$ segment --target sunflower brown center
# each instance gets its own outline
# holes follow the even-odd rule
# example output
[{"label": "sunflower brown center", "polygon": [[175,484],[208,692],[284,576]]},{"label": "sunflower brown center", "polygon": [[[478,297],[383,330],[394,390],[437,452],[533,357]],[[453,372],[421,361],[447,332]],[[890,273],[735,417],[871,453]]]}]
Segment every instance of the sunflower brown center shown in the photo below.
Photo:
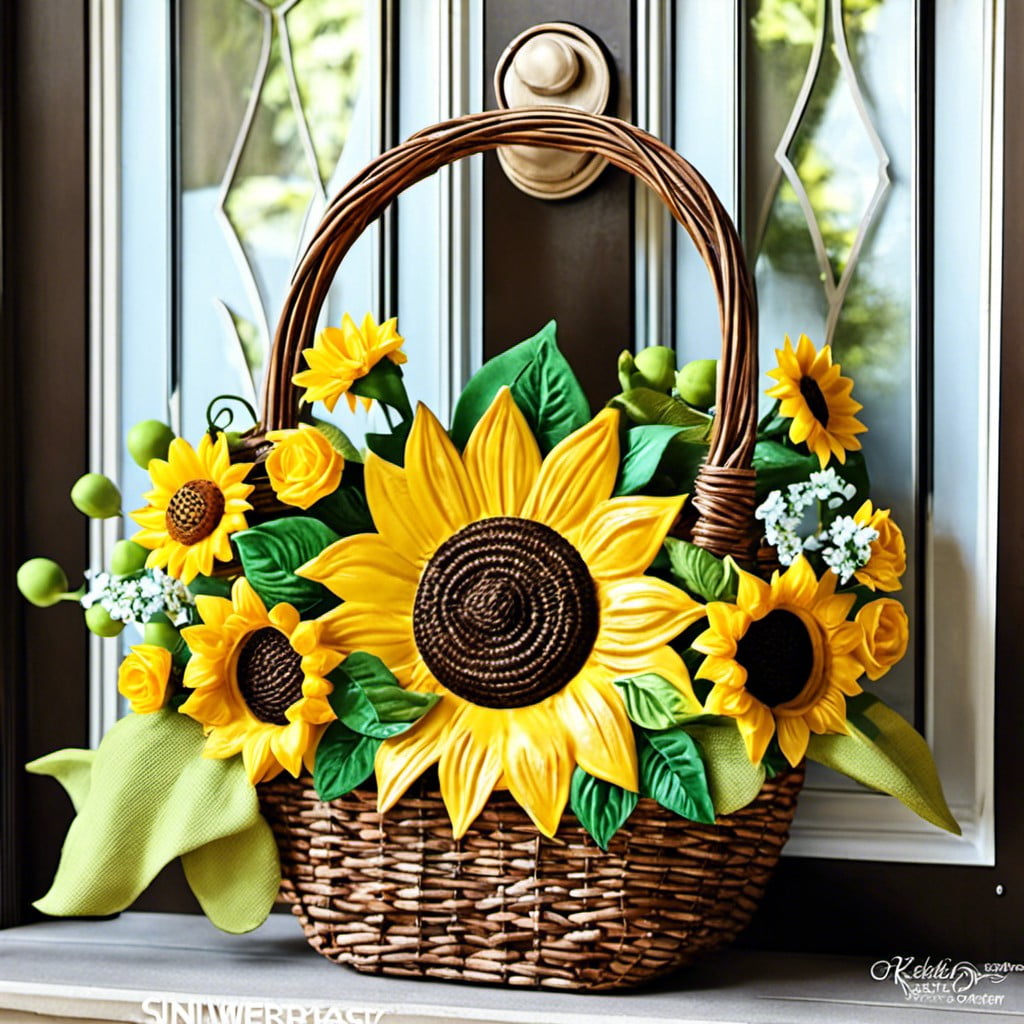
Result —
[{"label": "sunflower brown center", "polygon": [[225,508],[225,499],[221,490],[211,480],[197,479],[186,482],[174,494],[169,501],[165,515],[167,532],[172,539],[186,546],[195,544],[212,534],[222,518]]},{"label": "sunflower brown center", "polygon": [[290,706],[302,697],[303,672],[300,655],[293,649],[287,637],[274,627],[263,627],[250,634],[243,643],[237,658],[236,677],[240,694],[253,715],[261,721],[276,725],[288,725],[288,720],[285,713]]},{"label": "sunflower brown center", "polygon": [[737,644],[736,661],[748,671],[746,690],[767,707],[775,707],[793,700],[804,690],[814,667],[814,646],[807,627],[797,614],[777,608],[759,620],[753,621]]},{"label": "sunflower brown center", "polygon": [[413,626],[418,651],[437,680],[454,693],[475,704],[495,708],[521,707],[537,703],[564,687],[585,664],[598,633],[599,612],[595,586],[583,557],[559,534],[542,523],[511,517],[494,517],[473,523],[451,536],[436,552],[421,576],[414,603]]},{"label": "sunflower brown center", "polygon": [[810,376],[803,376],[800,381],[800,392],[812,414],[822,427],[827,428],[830,416],[828,404],[817,381]]}]

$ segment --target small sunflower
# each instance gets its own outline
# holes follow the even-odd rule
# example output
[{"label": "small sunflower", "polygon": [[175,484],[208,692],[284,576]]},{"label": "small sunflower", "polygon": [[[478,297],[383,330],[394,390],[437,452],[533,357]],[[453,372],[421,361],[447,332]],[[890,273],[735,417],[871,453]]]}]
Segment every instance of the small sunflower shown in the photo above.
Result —
[{"label": "small sunflower", "polygon": [[425,769],[438,762],[441,791],[457,837],[464,834],[494,789],[508,789],[545,835],[553,836],[564,809],[574,767],[635,792],[639,782],[633,729],[613,680],[646,672],[658,673],[697,704],[683,660],[667,644],[704,613],[704,607],[670,584],[644,574],[678,515],[684,498],[611,497],[619,467],[618,413],[608,409],[558,444],[544,460],[522,413],[504,387],[478,423],[461,456],[431,412],[421,405],[408,438],[403,469],[370,454],[365,467],[367,498],[378,533],[345,537],[297,572],[323,583],[346,602],[325,616],[328,642],[346,652],[362,649],[381,658],[405,687],[442,696],[430,714],[401,736],[383,742],[376,759],[380,809],[386,812]]},{"label": "small sunflower", "polygon": [[323,620],[303,621],[292,606],[283,602],[268,610],[244,576],[233,584],[230,600],[209,596],[197,596],[197,606],[204,623],[184,629],[181,634],[193,653],[184,673],[184,685],[194,690],[179,710],[202,723],[207,738],[203,756],[225,759],[241,752],[246,771],[253,784],[272,779],[284,769],[297,777],[304,763],[312,771],[313,755],[326,724],[336,717],[327,699],[333,688],[326,676],[341,662],[341,655],[323,643]]},{"label": "small sunflower", "polygon": [[254,487],[242,482],[251,468],[251,463],[230,464],[226,437],[222,432],[215,443],[205,433],[196,451],[183,438],[177,438],[171,443],[167,460],[152,459],[148,468],[155,488],[143,496],[150,504],[130,515],[143,528],[131,539],[151,550],[146,562],[148,568],[166,568],[169,574],[188,585],[198,574],[210,575],[215,558],[226,562],[232,559],[230,535],[247,527],[245,512],[253,508],[246,499]]},{"label": "small sunflower", "polygon": [[864,669],[855,654],[863,641],[863,627],[846,619],[856,598],[851,594],[835,594],[836,574],[825,571],[820,582],[802,555],[781,575],[776,571],[770,583],[741,570],[736,605],[717,601],[707,606],[709,627],[693,643],[693,648],[707,655],[697,675],[715,684],[704,703],[707,712],[735,717],[752,763],[760,762],[774,733],[784,756],[794,767],[804,757],[811,733],[847,733],[845,698],[862,692],[857,680]]},{"label": "small sunflower", "polygon": [[[400,349],[405,339],[397,333],[397,318],[392,318],[379,325],[368,312],[359,327],[346,312],[340,328],[328,327],[320,332],[311,348],[305,349],[302,354],[309,368],[293,376],[295,386],[307,388],[302,400],[309,404],[322,400],[329,411],[333,411],[339,398],[344,394],[352,412],[357,408],[357,397],[350,392],[351,385],[369,373],[378,362],[385,357],[399,365],[407,363],[407,357]],[[359,397],[366,409],[370,408],[372,399]]]},{"label": "small sunflower", "polygon": [[900,578],[906,570],[906,547],[904,537],[898,525],[892,520],[888,509],[874,509],[871,501],[866,501],[854,515],[854,520],[860,525],[870,527],[878,533],[877,539],[871,543],[870,558],[866,565],[854,574],[857,581],[873,590],[898,591],[902,586]]},{"label": "small sunflower", "polygon": [[805,442],[812,453],[818,457],[821,469],[825,467],[833,454],[843,464],[846,460],[846,452],[859,450],[862,446],[856,435],[868,429],[854,417],[863,407],[851,397],[853,381],[840,375],[840,366],[832,362],[831,346],[826,345],[819,352],[806,335],[800,335],[796,351],[786,335],[783,350],[775,350],[778,366],[767,374],[779,383],[766,391],[767,396],[781,399],[780,416],[792,419],[788,438],[795,444]]}]

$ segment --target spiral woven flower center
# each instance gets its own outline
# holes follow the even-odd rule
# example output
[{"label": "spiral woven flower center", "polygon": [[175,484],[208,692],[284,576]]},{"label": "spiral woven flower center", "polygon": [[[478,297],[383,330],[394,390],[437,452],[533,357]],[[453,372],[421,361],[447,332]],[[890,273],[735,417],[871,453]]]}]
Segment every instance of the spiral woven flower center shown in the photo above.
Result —
[{"label": "spiral woven flower center", "polygon": [[292,647],[287,637],[274,627],[263,627],[250,634],[244,641],[238,654],[236,669],[236,679],[241,696],[254,716],[261,721],[277,725],[288,725],[287,709],[302,697],[303,673],[301,656]]},{"label": "spiral woven flower center", "polygon": [[186,482],[172,496],[167,506],[165,517],[167,533],[172,539],[186,546],[196,544],[212,534],[220,522],[225,510],[225,498],[219,487],[210,480],[198,479]]},{"label": "spiral woven flower center", "polygon": [[814,664],[814,647],[806,625],[798,615],[782,609],[775,609],[761,619],[753,621],[737,644],[736,661],[748,671],[746,690],[758,700],[770,708],[790,702],[801,694],[809,681]]},{"label": "spiral woven flower center", "polygon": [[806,403],[809,410],[822,427],[827,428],[830,416],[829,406],[817,381],[809,376],[803,376],[800,381],[800,392]]},{"label": "spiral woven flower center", "polygon": [[417,587],[413,618],[415,640],[423,660],[440,683],[459,696],[478,705],[495,708],[521,707],[537,703],[564,687],[585,665],[598,633],[599,612],[595,586],[583,557],[558,533],[540,522],[512,517],[494,517],[473,522],[442,543],[428,564]]}]

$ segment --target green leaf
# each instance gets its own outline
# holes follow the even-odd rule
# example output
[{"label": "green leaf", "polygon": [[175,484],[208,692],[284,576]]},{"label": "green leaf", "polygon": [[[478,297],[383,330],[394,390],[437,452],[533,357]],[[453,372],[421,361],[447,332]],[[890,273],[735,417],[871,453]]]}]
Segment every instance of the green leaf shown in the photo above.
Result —
[{"label": "green leaf", "polygon": [[635,723],[648,730],[662,730],[670,728],[700,713],[700,709],[689,704],[686,697],[670,682],[657,674],[647,673],[615,680],[615,685],[621,693],[628,716]]},{"label": "green leaf", "polygon": [[413,413],[403,379],[403,373],[400,366],[388,358],[383,358],[374,365],[368,374],[356,380],[350,387],[351,394],[379,401],[397,410],[404,421],[412,421]]},{"label": "green leaf", "polygon": [[375,757],[382,740],[357,734],[339,720],[331,724],[324,733],[317,748],[314,766],[314,786],[321,800],[330,801],[346,794],[364,782],[373,774]]},{"label": "green leaf", "polygon": [[363,463],[363,458],[362,454],[343,431],[334,424],[324,420],[313,418],[312,423],[328,440],[334,449],[341,453],[347,463]]},{"label": "green leaf", "polygon": [[713,422],[712,417],[671,396],[647,387],[637,387],[624,392],[611,400],[609,406],[620,409],[635,423],[642,425],[660,424],[688,428],[686,440],[707,443]]},{"label": "green leaf", "polygon": [[704,441],[697,442],[686,439],[690,431],[682,430],[671,440],[666,448],[660,467],[660,471],[671,476],[677,493],[688,493],[692,491],[696,475],[707,458],[708,446]]},{"label": "green leaf", "polygon": [[230,597],[231,585],[228,581],[220,578],[197,575],[186,588],[195,596],[204,595],[226,598]]},{"label": "green leaf", "polygon": [[297,576],[294,571],[317,556],[327,547],[340,538],[318,519],[304,516],[289,516],[258,525],[234,535],[246,578],[269,609],[282,601],[291,604],[301,613],[307,613],[326,603],[337,603],[330,592],[320,583]]},{"label": "green leaf", "polygon": [[715,812],[707,781],[704,764],[698,746],[688,732],[677,727],[665,731],[640,734],[639,752],[640,790],[642,795],[652,798],[671,811],[692,820],[709,823],[714,823]]},{"label": "green leaf", "polygon": [[514,401],[526,419],[545,454],[567,435],[586,424],[590,418],[590,407],[583,390],[556,343],[556,323],[552,320],[533,337],[490,359],[470,380],[456,405],[450,433],[457,448],[464,448],[474,427],[503,385],[510,387]]},{"label": "green leaf", "polygon": [[639,795],[616,785],[590,775],[577,766],[572,777],[570,795],[572,811],[600,848],[606,851],[611,840],[620,827],[624,824],[638,803]]},{"label": "green leaf", "polygon": [[708,601],[735,601],[738,576],[734,563],[730,560],[719,559],[704,549],[690,542],[668,536],[664,542],[671,561],[672,573],[687,591]]},{"label": "green leaf", "polygon": [[708,786],[715,811],[720,815],[726,815],[747,805],[758,796],[765,779],[765,770],[762,764],[751,764],[745,744],[734,719],[723,718],[716,723],[701,723],[686,726],[686,730],[698,744],[703,754]]},{"label": "green leaf", "polygon": [[436,704],[440,697],[436,694],[405,690],[380,659],[365,652],[354,652],[328,676],[335,687],[328,700],[339,719],[355,733],[377,739],[385,739],[403,732]]},{"label": "green leaf", "polygon": [[[763,501],[772,490],[783,489],[791,483],[807,481],[812,473],[819,471],[820,463],[816,455],[796,450],[787,444],[772,440],[759,440],[756,445],[752,464],[757,474],[756,485],[757,501]],[[863,452],[847,452],[846,462],[842,464],[833,459],[829,464],[836,472],[839,477],[855,486],[856,490],[854,497],[834,510],[829,510],[827,519],[852,514],[869,495],[870,484]]]},{"label": "green leaf", "polygon": [[[959,826],[948,808],[931,754],[926,742],[900,715],[876,698],[866,695],[869,699],[859,701],[852,717],[848,718],[849,735],[811,735],[807,756],[872,788],[895,797],[925,820],[956,835],[961,834]],[[868,726],[875,730],[874,739],[869,735]]]},{"label": "green leaf", "polygon": [[649,482],[656,472],[670,443],[681,432],[676,427],[664,425],[651,425],[629,428],[627,435],[627,448],[622,460],[619,477],[614,492],[616,496],[637,493]]},{"label": "green leaf", "polygon": [[376,455],[398,466],[404,466],[405,447],[412,424],[412,420],[403,420],[391,433],[368,433],[365,437],[368,449]]},{"label": "green leaf", "polygon": [[307,510],[307,514],[319,520],[339,537],[344,537],[356,534],[376,532],[376,527],[371,516],[363,489],[357,484],[343,483],[336,491],[315,503]]},{"label": "green leaf", "polygon": [[[239,839],[229,845],[237,853],[241,845],[248,850],[247,856],[230,862],[235,875],[229,890],[212,896],[203,890],[204,907],[217,925],[234,930],[250,930],[268,915],[281,882],[275,844],[265,842],[267,827],[260,815],[259,801],[240,758],[216,759],[202,757],[205,740],[201,724],[170,709],[144,715],[128,714],[107,732],[94,756],[88,790],[75,783],[80,809],[68,831],[53,887],[35,905],[44,913],[56,916],[105,916],[128,908],[170,860],[187,856],[231,836]],[[55,774],[53,756],[28,765],[28,771]],[[255,828],[264,837],[248,843],[244,836]],[[198,854],[198,872],[205,872],[204,854]]]}]

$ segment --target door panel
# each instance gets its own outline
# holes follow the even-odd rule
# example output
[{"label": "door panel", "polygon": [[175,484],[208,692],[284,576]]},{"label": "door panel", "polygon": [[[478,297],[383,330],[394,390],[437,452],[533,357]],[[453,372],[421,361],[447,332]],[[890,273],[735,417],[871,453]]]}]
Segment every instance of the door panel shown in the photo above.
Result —
[{"label": "door panel", "polygon": [[[599,407],[616,392],[615,357],[624,348],[631,348],[634,330],[633,301],[633,183],[629,174],[608,167],[595,184],[575,198],[553,202],[531,198],[510,183],[492,152],[484,156],[483,195],[483,354],[485,359],[528,337],[553,318],[559,322],[558,341],[580,379],[593,407]],[[487,106],[496,106],[490,79],[501,52],[516,35],[536,24],[549,21],[565,21],[581,25],[601,40],[614,67],[609,111],[628,119],[632,116],[633,32],[635,22],[631,3],[597,0],[508,2],[488,0],[485,4],[483,76]]]}]

